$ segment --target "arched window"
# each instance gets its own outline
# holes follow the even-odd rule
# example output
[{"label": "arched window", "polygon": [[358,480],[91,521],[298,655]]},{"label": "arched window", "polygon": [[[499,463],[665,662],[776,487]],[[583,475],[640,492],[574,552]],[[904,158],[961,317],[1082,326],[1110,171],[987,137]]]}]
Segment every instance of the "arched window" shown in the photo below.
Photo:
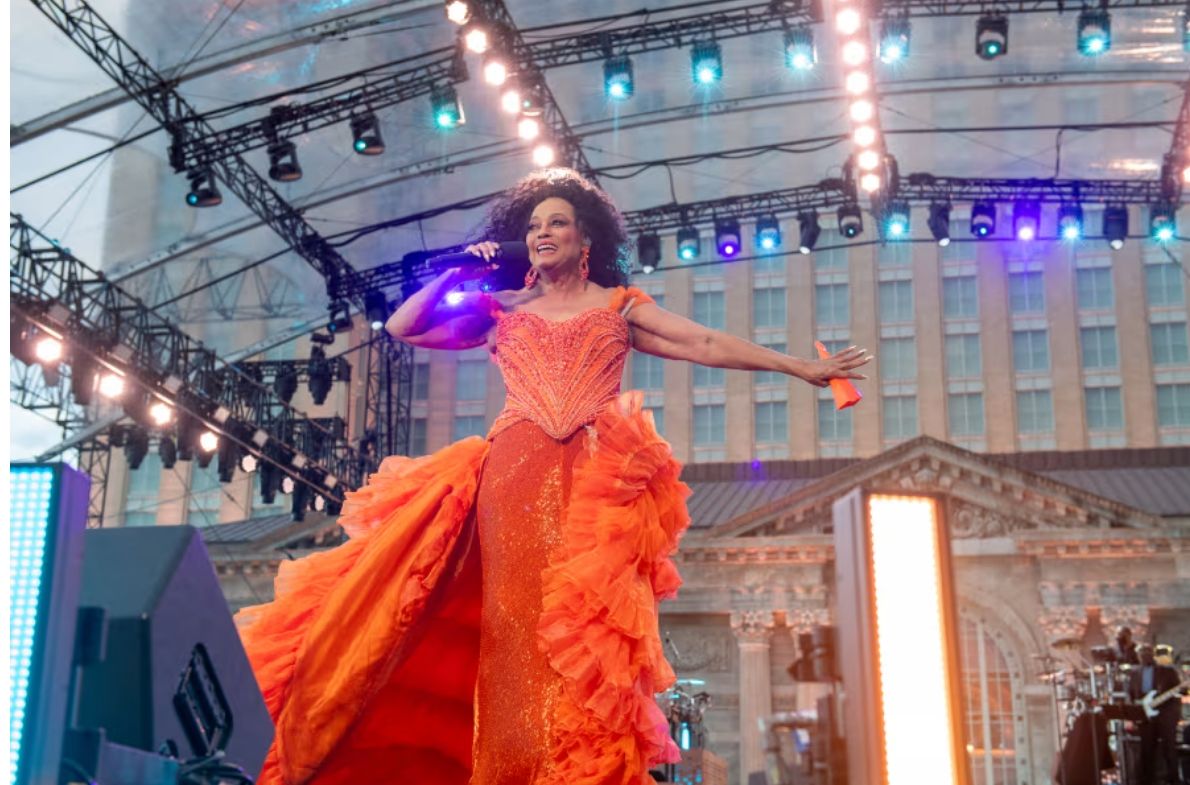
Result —
[{"label": "arched window", "polygon": [[965,728],[973,785],[1028,785],[1029,771],[1021,666],[1000,632],[979,617],[962,614],[960,620],[960,644],[965,714]]}]

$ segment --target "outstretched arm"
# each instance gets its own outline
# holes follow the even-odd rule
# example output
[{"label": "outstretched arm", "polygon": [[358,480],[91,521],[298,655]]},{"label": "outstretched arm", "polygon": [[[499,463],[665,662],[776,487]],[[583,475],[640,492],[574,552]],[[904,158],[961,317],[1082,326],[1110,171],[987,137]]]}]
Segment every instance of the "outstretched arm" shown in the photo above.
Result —
[{"label": "outstretched arm", "polygon": [[825,360],[809,360],[790,356],[723,332],[712,329],[665,310],[654,304],[647,303],[633,307],[626,317],[632,327],[634,345],[640,351],[670,359],[684,360],[711,367],[757,371],[776,371],[800,378],[816,386],[825,387],[832,378],[865,379],[856,369],[870,361],[871,357],[863,350],[852,346]]}]

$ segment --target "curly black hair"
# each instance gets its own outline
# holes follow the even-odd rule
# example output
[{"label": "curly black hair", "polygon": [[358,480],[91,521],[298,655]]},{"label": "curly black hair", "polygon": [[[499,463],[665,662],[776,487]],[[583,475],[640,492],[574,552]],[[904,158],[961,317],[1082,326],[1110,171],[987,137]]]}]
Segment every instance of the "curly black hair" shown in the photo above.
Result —
[{"label": "curly black hair", "polygon": [[[553,197],[564,199],[574,207],[578,227],[590,238],[589,280],[601,286],[612,288],[629,283],[628,239],[622,216],[608,195],[573,169],[557,167],[532,172],[497,199],[489,211],[480,233],[480,239],[501,240],[523,240],[534,208],[546,199]],[[530,267],[527,263],[503,265],[490,281],[496,289],[516,289],[523,287],[523,280]]]}]

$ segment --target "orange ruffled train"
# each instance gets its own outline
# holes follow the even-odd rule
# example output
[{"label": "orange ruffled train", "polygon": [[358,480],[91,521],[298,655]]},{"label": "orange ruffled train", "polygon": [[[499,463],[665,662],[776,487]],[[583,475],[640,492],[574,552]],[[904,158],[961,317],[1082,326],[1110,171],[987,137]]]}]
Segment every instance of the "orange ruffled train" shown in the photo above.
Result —
[{"label": "orange ruffled train", "polygon": [[[351,540],[338,548],[280,565],[274,603],[244,609],[237,617],[245,646],[278,732],[259,779],[261,785],[366,782],[465,784],[470,780],[481,596],[474,504],[490,443],[473,436],[423,458],[388,457],[366,487],[349,496],[340,520]],[[689,490],[678,478],[680,469],[636,393],[627,393],[598,417],[584,453],[577,458],[560,540],[542,577],[542,607],[537,642],[564,686],[554,709],[544,785],[645,785],[649,767],[679,758],[653,694],[670,687],[675,676],[663,656],[657,625],[657,602],[676,593],[681,580],[669,559],[689,521],[685,504]]]}]

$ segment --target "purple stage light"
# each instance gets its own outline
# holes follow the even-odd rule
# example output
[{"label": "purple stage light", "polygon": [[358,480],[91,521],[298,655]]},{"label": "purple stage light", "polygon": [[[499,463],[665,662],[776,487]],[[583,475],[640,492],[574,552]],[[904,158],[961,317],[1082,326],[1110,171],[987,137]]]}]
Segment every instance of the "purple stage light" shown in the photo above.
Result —
[{"label": "purple stage light", "polygon": [[464,299],[464,293],[460,291],[453,291],[446,294],[445,299],[446,304],[450,306],[458,306]]}]

